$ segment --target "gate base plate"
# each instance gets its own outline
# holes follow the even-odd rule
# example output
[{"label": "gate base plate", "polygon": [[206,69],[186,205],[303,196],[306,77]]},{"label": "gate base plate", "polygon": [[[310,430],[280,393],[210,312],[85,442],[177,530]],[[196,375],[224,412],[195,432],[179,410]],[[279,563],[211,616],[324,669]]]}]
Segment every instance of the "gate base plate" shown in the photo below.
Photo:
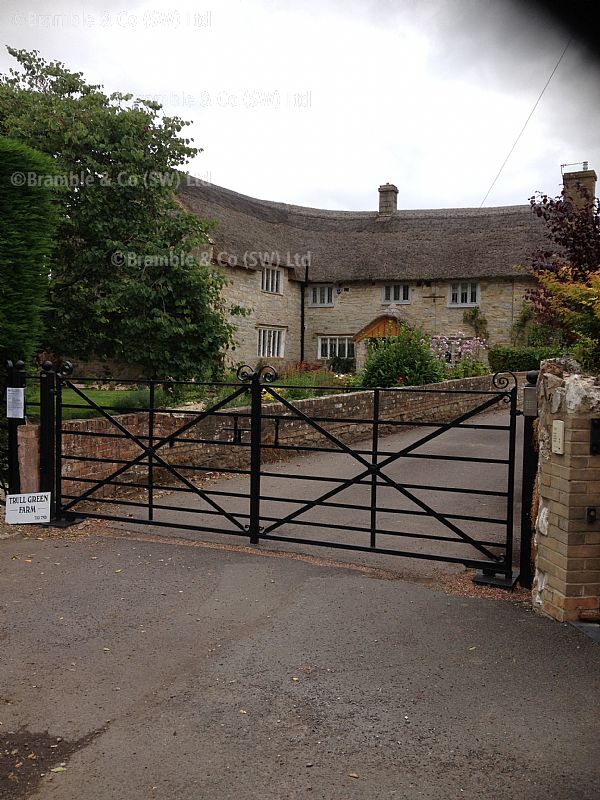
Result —
[{"label": "gate base plate", "polygon": [[63,529],[79,523],[84,521],[87,518],[83,516],[79,516],[75,514],[71,515],[69,514],[52,521],[43,525],[43,527],[50,527],[59,528]]},{"label": "gate base plate", "polygon": [[506,589],[512,591],[517,583],[520,574],[518,570],[512,570],[512,576],[510,577],[505,574],[498,574],[486,573],[483,571],[474,576],[472,580],[474,584]]}]

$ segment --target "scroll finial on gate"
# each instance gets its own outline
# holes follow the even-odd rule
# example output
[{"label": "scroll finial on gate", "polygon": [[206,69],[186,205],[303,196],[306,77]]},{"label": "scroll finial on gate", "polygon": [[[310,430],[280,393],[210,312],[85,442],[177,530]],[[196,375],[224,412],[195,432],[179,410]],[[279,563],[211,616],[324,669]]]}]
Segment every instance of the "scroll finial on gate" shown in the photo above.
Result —
[{"label": "scroll finial on gate", "polygon": [[252,367],[248,365],[243,365],[238,368],[236,375],[238,379],[243,382],[250,381],[257,375],[259,382],[271,383],[277,379],[278,375],[276,371],[272,366],[268,365],[263,366],[256,370]]},{"label": "scroll finial on gate", "polygon": [[236,375],[238,380],[245,382],[251,380],[254,374],[254,371],[252,367],[246,364],[240,366],[237,371]]},{"label": "scroll finial on gate", "polygon": [[492,378],[492,384],[496,389],[503,390],[511,390],[517,386],[517,377],[513,372],[507,371],[503,371],[494,374]]},{"label": "scroll finial on gate", "polygon": [[72,374],[74,369],[71,361],[65,360],[60,365],[57,371],[57,374],[62,377],[65,377]]},{"label": "scroll finial on gate", "polygon": [[261,367],[258,371],[259,382],[273,383],[277,378],[278,374],[274,367],[270,365],[266,365]]}]

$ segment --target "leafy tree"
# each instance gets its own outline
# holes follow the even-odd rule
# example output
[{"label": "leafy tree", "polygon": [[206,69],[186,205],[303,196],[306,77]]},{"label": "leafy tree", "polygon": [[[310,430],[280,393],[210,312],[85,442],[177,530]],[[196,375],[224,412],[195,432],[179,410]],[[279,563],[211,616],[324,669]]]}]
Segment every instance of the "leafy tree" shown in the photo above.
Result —
[{"label": "leafy tree", "polygon": [[600,372],[600,268],[589,273],[585,281],[578,280],[576,271],[568,267],[564,267],[556,273],[552,272],[540,273],[538,278],[545,292],[549,310],[561,324],[571,331],[575,339],[575,343],[572,349],[573,356],[587,369],[596,373]]},{"label": "leafy tree", "polygon": [[54,190],[46,186],[29,186],[22,179],[30,172],[51,174],[54,168],[52,159],[16,141],[0,136],[0,205],[2,217],[0,225],[0,369],[6,359],[30,361],[43,335],[43,313],[47,303],[49,275],[49,258],[53,249],[58,217]]},{"label": "leafy tree", "polygon": [[534,321],[541,326],[551,326],[568,343],[575,346],[574,355],[588,368],[598,369],[600,365],[600,329],[597,316],[597,307],[598,271],[600,267],[600,205],[584,186],[578,186],[579,202],[573,202],[564,190],[559,197],[551,198],[544,194],[529,198],[533,212],[545,222],[550,246],[534,252],[531,261],[531,271],[539,284],[529,295],[528,300],[531,306]]},{"label": "leafy tree", "polygon": [[[220,293],[226,279],[188,254],[207,242],[208,225],[179,205],[174,191],[181,176],[177,170],[199,151],[180,133],[188,122],[163,115],[160,104],[119,93],[105,94],[101,86],[88,84],[81,73],[69,72],[61,62],[45,62],[38,53],[8,48],[21,67],[0,78],[0,134],[7,134],[52,156],[65,189],[58,246],[52,266],[47,346],[57,352],[82,356],[118,357],[142,365],[147,376],[207,376],[219,371],[224,348],[232,344],[234,326],[226,319]],[[44,173],[37,173],[37,183],[53,183]]]},{"label": "leafy tree", "polygon": [[443,380],[445,373],[445,367],[430,350],[429,340],[422,330],[403,325],[396,336],[382,338],[374,341],[370,346],[361,380],[362,385],[369,387],[380,387],[404,385],[409,386],[421,385]]},{"label": "leafy tree", "polygon": [[[566,266],[573,281],[586,281],[589,274],[597,269],[600,264],[600,207],[597,200],[583,187],[579,187],[581,202],[575,204],[569,200],[564,189],[559,197],[552,198],[542,193],[530,198],[531,210],[545,223],[549,245],[534,252],[530,260],[530,270],[534,277],[541,275],[554,274],[559,281]],[[541,285],[529,293],[528,300],[532,307],[535,320],[541,324],[550,324],[557,328],[557,322],[549,305],[547,290]],[[559,322],[558,327],[565,324]]]}]

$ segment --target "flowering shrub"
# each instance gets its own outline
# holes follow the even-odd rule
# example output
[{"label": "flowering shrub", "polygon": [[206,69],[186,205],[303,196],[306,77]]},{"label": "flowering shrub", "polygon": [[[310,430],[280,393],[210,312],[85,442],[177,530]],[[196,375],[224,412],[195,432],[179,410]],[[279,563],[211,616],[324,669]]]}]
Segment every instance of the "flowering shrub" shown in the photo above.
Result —
[{"label": "flowering shrub", "polygon": [[[261,391],[261,402],[266,403],[278,402],[278,398],[276,398],[268,388],[263,388]],[[277,393],[281,396],[285,397],[287,393],[286,389],[282,388],[276,388]]]},{"label": "flowering shrub", "polygon": [[293,366],[288,366],[282,374],[289,375],[307,372],[317,372],[323,369],[323,365],[318,362],[309,362],[304,360],[296,362]]},{"label": "flowering shrub", "polygon": [[452,365],[464,359],[477,360],[481,359],[481,355],[487,348],[487,341],[479,336],[467,336],[464,332],[459,332],[455,335],[450,337],[442,336],[437,336],[431,337],[430,344],[431,351],[439,360]]}]

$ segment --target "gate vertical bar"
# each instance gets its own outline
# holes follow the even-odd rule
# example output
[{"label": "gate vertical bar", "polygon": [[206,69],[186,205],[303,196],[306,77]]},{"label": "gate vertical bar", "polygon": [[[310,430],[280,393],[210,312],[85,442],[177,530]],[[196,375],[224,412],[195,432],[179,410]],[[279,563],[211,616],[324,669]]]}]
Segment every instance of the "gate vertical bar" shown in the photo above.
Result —
[{"label": "gate vertical bar", "polygon": [[44,492],[51,492],[50,519],[54,520],[56,515],[55,458],[55,446],[56,442],[55,431],[56,374],[52,362],[45,362],[42,367],[42,371],[40,375],[40,490]]},{"label": "gate vertical bar", "polygon": [[256,372],[252,375],[250,388],[251,392],[251,432],[250,461],[250,514],[249,527],[250,543],[255,544],[259,543],[260,525],[260,502],[261,480],[261,453],[262,419],[260,374]]},{"label": "gate vertical bar", "polygon": [[534,487],[538,465],[538,451],[535,445],[534,425],[537,414],[537,391],[536,387],[539,371],[535,370],[527,373],[528,384],[524,389],[523,413],[524,417],[521,495],[522,500],[521,515],[520,550],[520,571],[519,584],[525,588],[532,588],[533,572],[531,561],[533,528],[532,509]]},{"label": "gate vertical bar", "polygon": [[[18,428],[25,421],[23,416],[22,418],[8,417],[7,422],[8,458],[8,494],[19,494],[21,489],[19,458],[18,455]],[[13,364],[10,360],[7,364],[7,388],[25,389],[26,383],[26,375],[23,361],[18,361]],[[25,416],[25,408],[23,413]]]},{"label": "gate vertical bar", "polygon": [[[372,440],[372,465],[376,468],[378,461],[379,420],[380,408],[380,390],[375,387],[373,397],[373,417]],[[376,469],[373,469],[371,477],[371,522],[370,547],[376,547],[377,517],[377,493],[378,475]]]},{"label": "gate vertical bar", "polygon": [[151,451],[148,455],[148,518],[151,522],[154,518],[154,509],[153,505],[154,499],[154,479],[153,472],[154,462],[153,458],[154,436],[154,425],[155,419],[154,415],[155,401],[155,382],[150,379],[149,388],[149,403],[148,426],[148,446]]},{"label": "gate vertical bar", "polygon": [[55,413],[55,449],[54,463],[55,485],[54,510],[56,519],[62,518],[62,425],[63,421],[62,414],[62,381],[60,375],[56,375],[55,382],[54,393],[55,401],[54,405]]},{"label": "gate vertical bar", "polygon": [[517,405],[517,399],[518,387],[515,379],[515,384],[510,393],[510,422],[509,439],[507,503],[507,531],[505,557],[506,577],[507,581],[512,581],[513,573],[512,567],[513,551],[514,521],[514,501],[515,479],[516,435]]}]

